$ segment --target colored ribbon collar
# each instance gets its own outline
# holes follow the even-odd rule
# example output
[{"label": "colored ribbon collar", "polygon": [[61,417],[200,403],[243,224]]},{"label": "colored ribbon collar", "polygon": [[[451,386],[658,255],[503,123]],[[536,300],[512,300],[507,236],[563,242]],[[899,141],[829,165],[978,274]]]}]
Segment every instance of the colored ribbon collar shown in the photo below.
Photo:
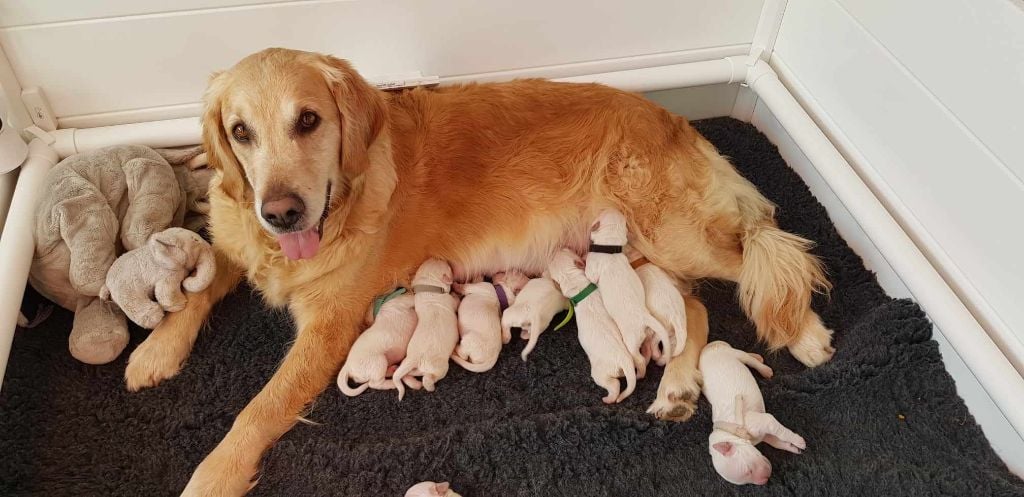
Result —
[{"label": "colored ribbon collar", "polygon": [[574,296],[569,299],[569,305],[568,312],[563,319],[554,329],[556,331],[565,326],[574,316],[574,308],[578,305],[591,294],[599,288],[594,283],[590,283],[582,290]]},{"label": "colored ribbon collar", "polygon": [[630,262],[631,266],[634,270],[638,269],[638,268],[650,263],[650,261],[645,257],[641,256],[641,257],[633,261]]},{"label": "colored ribbon collar", "polygon": [[610,245],[590,244],[588,251],[590,252],[610,254],[618,254],[623,252],[623,246],[619,245]]},{"label": "colored ribbon collar", "polygon": [[450,293],[442,287],[434,285],[429,285],[424,284],[420,285],[414,285],[411,290],[415,293],[430,293],[443,294]]},{"label": "colored ribbon collar", "polygon": [[508,298],[506,293],[504,289],[501,285],[492,284],[495,290],[498,299],[500,310],[502,312],[509,307]]},{"label": "colored ribbon collar", "polygon": [[381,295],[374,299],[373,304],[373,317],[376,318],[384,304],[393,299],[407,292],[407,290],[402,287],[398,287],[387,294]]}]

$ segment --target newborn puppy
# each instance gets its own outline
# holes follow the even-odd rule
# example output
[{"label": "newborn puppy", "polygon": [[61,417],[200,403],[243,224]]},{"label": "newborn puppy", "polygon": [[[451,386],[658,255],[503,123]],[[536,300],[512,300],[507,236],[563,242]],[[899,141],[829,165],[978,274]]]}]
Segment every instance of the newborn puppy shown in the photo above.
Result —
[{"label": "newborn puppy", "polygon": [[764,378],[770,378],[774,372],[763,361],[762,356],[733,349],[728,343],[716,341],[707,345],[701,353],[699,367],[703,377],[703,393],[711,405],[714,428],[709,438],[709,449],[715,469],[726,481],[739,485],[751,483],[762,485],[767,483],[772,469],[769,460],[760,453],[755,446],[762,441],[776,448],[798,454],[807,447],[804,439],[783,426],[770,414],[765,413],[763,398],[755,380],[747,367],[755,368]]},{"label": "newborn puppy", "polygon": [[[591,365],[591,375],[595,383],[607,390],[608,395],[602,399],[607,404],[620,402],[630,395],[635,388],[637,377],[633,362],[612,319],[606,310],[600,291],[585,277],[582,260],[572,252],[563,248],[554,257],[549,266],[550,276],[558,283],[564,296],[568,297],[575,307],[575,312],[579,341],[587,355]],[[627,379],[627,388],[620,394],[620,384],[618,378],[623,376]]]},{"label": "newborn puppy", "polygon": [[681,354],[684,348],[687,336],[685,304],[683,298],[672,277],[659,267],[649,262],[645,257],[628,244],[625,248],[625,253],[643,286],[646,305],[650,313],[659,321],[668,333],[669,342],[664,342],[659,336],[660,351],[657,344],[652,344],[653,356],[662,367],[673,357]]},{"label": "newborn puppy", "polygon": [[420,384],[413,376],[422,376],[422,386],[428,391],[434,391],[435,383],[446,376],[449,366],[449,359],[459,339],[456,311],[460,299],[450,293],[452,281],[452,270],[446,262],[436,259],[429,259],[421,265],[414,276],[412,289],[414,293],[417,324],[409,343],[406,357],[399,366],[393,376],[393,382],[398,391],[400,400],[404,397],[405,389],[403,382],[412,388],[419,388]]},{"label": "newborn puppy", "polygon": [[[516,270],[503,271],[493,275],[492,280],[495,285],[501,285],[508,297],[507,302],[503,304],[500,310],[502,315],[518,299],[518,295],[530,279],[524,274]],[[502,328],[502,336],[503,344],[508,344],[511,340],[511,331]],[[502,295],[499,294],[499,300]]]},{"label": "newborn puppy", "polygon": [[511,336],[511,329],[517,327],[521,329],[520,338],[529,340],[521,354],[521,358],[525,361],[536,345],[541,333],[547,329],[555,315],[568,308],[568,301],[563,295],[552,279],[545,273],[542,277],[529,280],[517,296],[515,302],[502,315],[502,328],[504,336]]},{"label": "newborn puppy", "polygon": [[494,284],[484,282],[452,285],[454,289],[463,295],[458,311],[458,329],[461,339],[451,357],[454,362],[472,372],[484,372],[490,370],[497,361],[503,342],[500,320],[501,313],[515,298],[514,289],[505,283],[504,274],[500,278],[496,275]]},{"label": "newborn puppy", "polygon": [[461,497],[460,495],[451,490],[448,482],[437,483],[428,481],[416,484],[406,492],[405,497]]},{"label": "newborn puppy", "polygon": [[[395,366],[405,358],[408,345],[416,326],[415,297],[411,294],[405,293],[384,302],[372,325],[361,334],[351,348],[344,366],[338,376],[338,384],[341,391],[348,396],[357,396],[369,388],[381,390],[396,388],[394,383],[387,378]],[[351,387],[350,380],[361,384],[357,387]]]},{"label": "newborn puppy", "polygon": [[648,335],[648,328],[652,330],[662,343],[671,344],[668,333],[658,320],[648,311],[642,283],[622,251],[627,242],[627,229],[625,216],[613,209],[606,209],[601,212],[592,227],[590,248],[586,261],[586,277],[614,297],[605,302],[609,314],[616,323],[626,347],[633,359],[639,378],[645,377],[648,356],[641,352]]}]

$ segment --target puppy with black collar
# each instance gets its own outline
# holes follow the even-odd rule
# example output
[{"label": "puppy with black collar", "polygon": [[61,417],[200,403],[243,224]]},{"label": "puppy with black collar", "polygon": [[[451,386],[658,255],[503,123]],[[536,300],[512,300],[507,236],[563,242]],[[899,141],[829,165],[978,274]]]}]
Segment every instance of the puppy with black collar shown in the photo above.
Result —
[{"label": "puppy with black collar", "polygon": [[591,228],[591,245],[586,261],[585,274],[590,281],[604,289],[607,295],[615,295],[605,301],[607,310],[619,329],[622,339],[634,362],[638,378],[644,378],[651,347],[643,346],[648,340],[648,330],[652,330],[661,342],[667,344],[671,342],[667,331],[649,311],[646,304],[643,285],[623,251],[628,236],[626,220],[622,213],[613,209],[604,209],[598,216]]}]

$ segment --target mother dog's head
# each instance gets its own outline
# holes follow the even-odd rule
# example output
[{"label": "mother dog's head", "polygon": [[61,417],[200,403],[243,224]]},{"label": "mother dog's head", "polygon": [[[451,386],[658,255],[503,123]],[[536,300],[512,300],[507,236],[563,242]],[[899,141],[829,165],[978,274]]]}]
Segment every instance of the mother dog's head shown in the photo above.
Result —
[{"label": "mother dog's head", "polygon": [[383,94],[367,83],[346,61],[325,55],[282,49],[268,49],[246,57],[229,70],[213,75],[204,98],[203,137],[212,165],[219,173],[219,190],[239,205],[251,206],[261,226],[277,240],[283,253],[292,260],[316,256],[327,216],[347,217],[345,226],[372,231],[378,228],[395,183],[386,123],[387,109]]}]

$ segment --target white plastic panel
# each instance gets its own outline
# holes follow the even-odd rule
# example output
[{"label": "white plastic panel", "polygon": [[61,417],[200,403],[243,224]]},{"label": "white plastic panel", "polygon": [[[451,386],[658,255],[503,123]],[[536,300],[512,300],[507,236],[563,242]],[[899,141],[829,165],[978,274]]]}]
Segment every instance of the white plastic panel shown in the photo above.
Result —
[{"label": "white plastic panel", "polygon": [[[249,53],[272,45],[332,53],[350,59],[366,77],[418,71],[428,75],[451,76],[745,44],[751,41],[762,3],[756,0],[649,0],[639,9],[635,4],[613,0],[524,0],[516,2],[482,2],[471,0],[359,0],[281,3],[9,27],[0,29],[0,41],[23,87],[42,86],[58,117],[193,103],[197,101],[210,72],[225,68]],[[23,18],[39,10],[22,4]],[[134,3],[123,2],[127,10]]]},{"label": "white plastic panel", "polygon": [[[775,51],[776,58],[786,66],[865,159],[863,175],[954,287],[1015,365],[1021,370],[1024,329],[1024,308],[1018,303],[1024,278],[1024,263],[1019,249],[1024,243],[1024,231],[1011,227],[1020,226],[1019,213],[1024,212],[1024,185],[964,121],[960,120],[929,88],[935,76],[916,76],[884,45],[860,25],[836,0],[790,0]],[[953,2],[938,2],[927,7],[930,16],[952,8]],[[997,8],[1006,0],[974,0],[976,9]],[[993,114],[991,118],[1007,124],[1021,114],[1016,117]],[[916,42],[933,48],[934,38],[921,36]],[[1014,77],[1009,65],[1001,65],[1005,79]],[[955,73],[958,60],[947,69]],[[972,55],[985,60],[985,52]]]},{"label": "white plastic panel", "polygon": [[219,8],[246,5],[272,3],[277,0],[112,0],[92,1],[70,0],[4,0],[0,5],[0,27],[48,23],[145,14],[153,14],[200,9]]},{"label": "white plastic panel", "polygon": [[[840,4],[960,120],[1019,178],[1024,178],[1024,147],[1021,140],[1024,135],[1024,52],[1024,7],[1005,0],[949,0],[942,2],[926,0],[839,0]],[[907,20],[923,16],[920,22],[915,22],[912,29],[908,29]]]}]

